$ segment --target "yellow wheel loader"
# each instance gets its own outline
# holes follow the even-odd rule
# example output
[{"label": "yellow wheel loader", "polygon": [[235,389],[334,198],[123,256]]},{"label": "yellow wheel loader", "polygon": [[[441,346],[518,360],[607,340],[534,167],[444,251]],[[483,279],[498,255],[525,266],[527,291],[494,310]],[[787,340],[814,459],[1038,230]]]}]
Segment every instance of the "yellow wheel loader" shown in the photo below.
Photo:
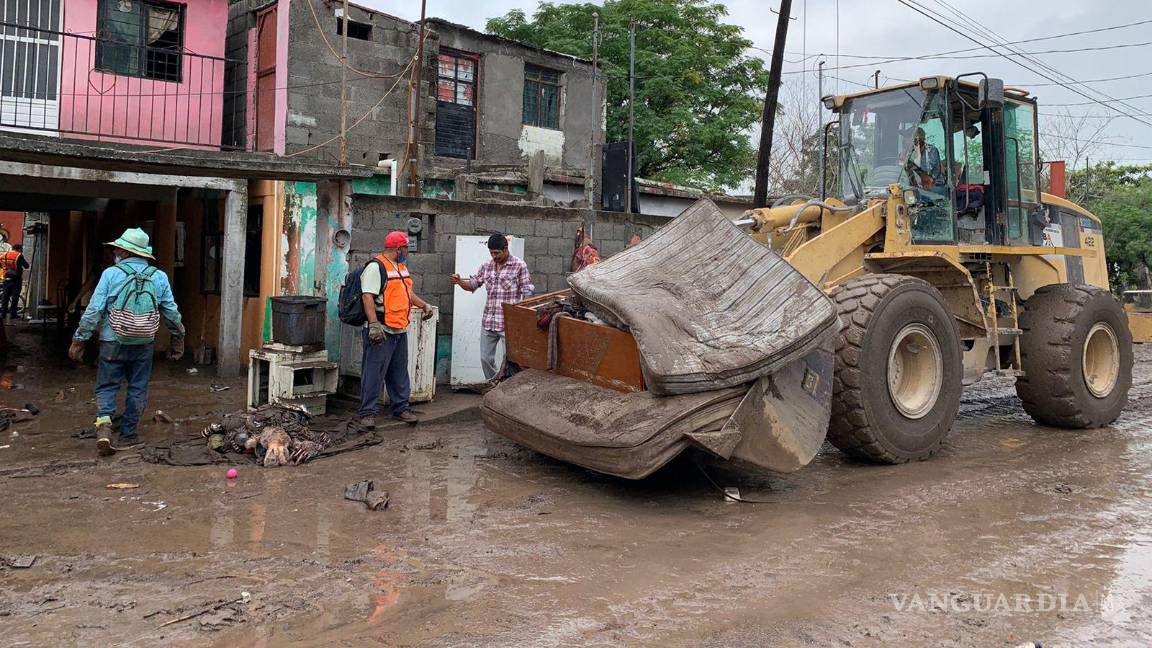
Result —
[{"label": "yellow wheel loader", "polygon": [[[831,196],[784,196],[767,208],[750,210],[735,226],[696,206],[636,247],[569,277],[572,289],[506,307],[508,360],[524,368],[486,395],[482,412],[489,427],[536,450],[593,469],[630,478],[644,477],[689,446],[787,473],[809,462],[825,439],[848,454],[886,464],[925,459],[938,449],[957,416],[962,388],[990,373],[1013,376],[1025,411],[1040,424],[1066,428],[1095,428],[1113,423],[1126,405],[1133,363],[1132,338],[1124,308],[1110,293],[1100,219],[1067,200],[1040,192],[1037,102],[1026,93],[978,73],[953,78],[934,75],[908,84],[822,100],[840,118],[826,129],[823,157],[836,171],[838,187]],[[699,240],[717,248],[700,259]],[[744,247],[747,238],[762,244],[762,253]]]}]

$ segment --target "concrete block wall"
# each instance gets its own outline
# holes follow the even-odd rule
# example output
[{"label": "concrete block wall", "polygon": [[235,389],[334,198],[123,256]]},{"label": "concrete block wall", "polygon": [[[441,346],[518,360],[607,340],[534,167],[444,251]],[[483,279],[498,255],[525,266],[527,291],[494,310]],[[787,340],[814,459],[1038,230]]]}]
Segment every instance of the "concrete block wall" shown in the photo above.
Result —
[{"label": "concrete block wall", "polygon": [[538,294],[565,289],[577,229],[581,223],[589,224],[595,244],[605,257],[621,252],[634,231],[644,239],[669,219],[638,214],[630,219],[624,214],[574,209],[399,197],[356,195],[353,202],[353,227],[349,258],[351,267],[364,264],[381,249],[385,235],[391,230],[406,230],[409,218],[420,217],[423,227],[417,251],[409,255],[408,267],[413,274],[415,293],[441,309],[439,335],[450,335],[452,330],[453,287],[447,277],[454,271],[456,236],[486,234],[497,231],[524,239],[526,261]]},{"label": "concrete block wall", "polygon": [[[348,73],[348,158],[351,163],[374,165],[383,157],[403,159],[408,138],[408,74],[400,75],[417,51],[419,26],[383,13],[352,6],[349,15],[353,21],[373,25],[369,40],[348,38],[349,65],[361,71],[382,75],[387,78],[367,78],[354,72]],[[325,44],[305,0],[291,0],[291,33],[288,58],[290,77],[286,139],[286,152],[290,154],[322,144],[339,136],[341,66],[339,60]],[[422,122],[421,141],[430,142],[434,137],[435,100],[433,93],[438,45],[434,32],[426,39],[422,87]],[[343,39],[337,32],[338,22],[331,5],[314,1],[324,35],[338,53]],[[334,140],[306,154],[309,158],[333,161],[338,160],[338,143]],[[352,127],[363,116],[363,122]]]}]

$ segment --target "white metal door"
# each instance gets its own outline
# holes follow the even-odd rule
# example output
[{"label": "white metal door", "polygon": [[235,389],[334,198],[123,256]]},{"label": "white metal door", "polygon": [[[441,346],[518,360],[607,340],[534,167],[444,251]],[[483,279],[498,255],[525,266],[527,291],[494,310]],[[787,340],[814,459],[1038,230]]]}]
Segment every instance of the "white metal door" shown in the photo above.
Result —
[{"label": "white metal door", "polygon": [[60,74],[62,54],[61,26],[62,22],[62,0],[0,0],[0,112],[0,127],[5,130],[54,134],[59,127],[60,103]]},{"label": "white metal door", "polygon": [[[471,292],[457,288],[454,292],[451,371],[450,384],[455,387],[479,384],[485,382],[481,361],[481,321],[486,298],[486,288]],[[491,257],[487,247],[488,236],[456,236],[455,272],[463,277],[471,276]],[[509,237],[511,254],[523,259],[524,249],[524,239]],[[504,351],[502,345],[497,354],[497,365],[501,365]]]}]

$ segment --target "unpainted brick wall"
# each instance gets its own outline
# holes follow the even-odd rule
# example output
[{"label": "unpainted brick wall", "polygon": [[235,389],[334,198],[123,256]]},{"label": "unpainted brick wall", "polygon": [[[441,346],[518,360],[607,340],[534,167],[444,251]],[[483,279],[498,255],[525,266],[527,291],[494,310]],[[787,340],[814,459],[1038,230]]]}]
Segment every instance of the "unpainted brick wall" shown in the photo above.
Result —
[{"label": "unpainted brick wall", "polygon": [[577,229],[582,222],[590,224],[593,241],[604,257],[622,251],[634,231],[644,239],[669,219],[662,217],[637,215],[629,219],[625,214],[574,209],[383,196],[356,195],[353,201],[353,229],[350,253],[350,267],[362,265],[381,250],[386,233],[395,230],[406,231],[409,218],[420,217],[423,226],[418,251],[409,255],[408,267],[414,278],[414,289],[417,294],[441,310],[440,335],[451,335],[453,290],[448,278],[455,268],[456,236],[500,232],[524,239],[526,261],[538,294],[565,289]]}]

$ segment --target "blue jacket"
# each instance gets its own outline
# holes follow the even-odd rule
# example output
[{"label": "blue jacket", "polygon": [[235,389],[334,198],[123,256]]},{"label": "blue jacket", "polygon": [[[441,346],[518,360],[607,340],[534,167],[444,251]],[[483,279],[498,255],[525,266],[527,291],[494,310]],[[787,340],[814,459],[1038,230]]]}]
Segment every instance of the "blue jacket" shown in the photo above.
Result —
[{"label": "blue jacket", "polygon": [[[103,325],[100,332],[100,341],[115,342],[117,338],[106,316],[109,302],[116,297],[128,279],[128,274],[115,267],[109,267],[103,272],[90,301],[81,319],[73,339],[77,341],[88,341],[103,320]],[[165,326],[174,337],[183,337],[185,333],[180,313],[174,299],[169,279],[163,271],[157,270],[153,277],[159,309]],[[131,257],[119,263],[130,266],[138,271],[142,271],[150,265],[145,259],[138,257]]]}]

